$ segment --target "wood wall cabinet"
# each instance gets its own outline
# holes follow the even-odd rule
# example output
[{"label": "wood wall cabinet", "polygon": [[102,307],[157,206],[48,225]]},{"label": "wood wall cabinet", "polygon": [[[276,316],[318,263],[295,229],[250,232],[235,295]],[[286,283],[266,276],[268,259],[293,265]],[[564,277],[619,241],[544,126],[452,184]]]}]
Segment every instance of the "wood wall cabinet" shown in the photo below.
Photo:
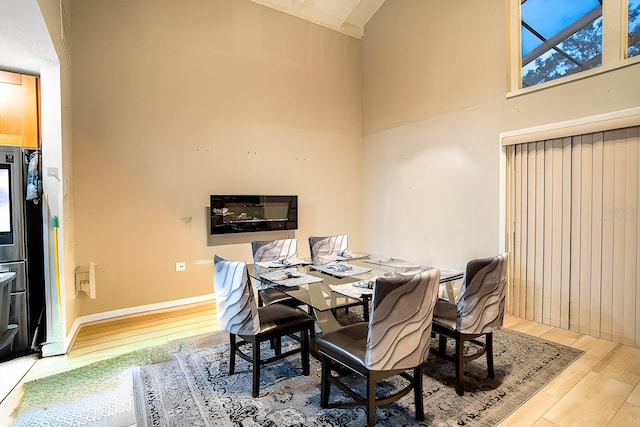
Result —
[{"label": "wood wall cabinet", "polygon": [[0,145],[10,145],[33,149],[39,148],[40,135],[39,116],[39,84],[38,77],[2,71],[0,71]]}]

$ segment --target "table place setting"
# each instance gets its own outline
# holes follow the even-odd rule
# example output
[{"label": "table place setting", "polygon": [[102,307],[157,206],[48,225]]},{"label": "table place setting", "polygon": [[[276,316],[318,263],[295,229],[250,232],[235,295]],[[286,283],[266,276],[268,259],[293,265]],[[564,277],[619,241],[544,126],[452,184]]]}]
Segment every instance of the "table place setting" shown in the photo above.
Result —
[{"label": "table place setting", "polygon": [[320,265],[311,265],[310,267],[318,271],[340,278],[362,274],[371,271],[371,268],[362,267],[343,262],[332,262],[332,263]]},{"label": "table place setting", "polygon": [[422,266],[413,262],[403,260],[390,257],[384,258],[372,258],[364,260],[364,262],[380,265],[388,267],[398,268],[413,269],[418,269],[422,268]]},{"label": "table place setting", "polygon": [[320,257],[326,260],[339,261],[345,261],[365,258],[369,256],[369,254],[361,253],[354,253],[347,250],[341,250],[334,254],[323,255]]},{"label": "table place setting", "polygon": [[373,286],[376,279],[372,278],[373,279],[368,279],[359,281],[342,284],[330,285],[331,289],[336,292],[353,298],[361,298],[365,295],[372,295],[373,291]]},{"label": "table place setting", "polygon": [[310,283],[321,282],[322,278],[315,277],[299,271],[295,267],[282,269],[272,270],[260,274],[259,276],[262,278],[277,284],[289,287],[293,287]]},{"label": "table place setting", "polygon": [[309,262],[295,257],[290,258],[286,258],[263,262],[256,262],[255,264],[260,267],[265,268],[277,268],[293,266],[304,265],[309,264]]}]

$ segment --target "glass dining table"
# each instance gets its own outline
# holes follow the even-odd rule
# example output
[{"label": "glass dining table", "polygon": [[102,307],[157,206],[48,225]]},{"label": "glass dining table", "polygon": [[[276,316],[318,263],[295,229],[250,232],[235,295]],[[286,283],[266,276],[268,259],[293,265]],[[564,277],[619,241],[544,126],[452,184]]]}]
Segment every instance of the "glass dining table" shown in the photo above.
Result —
[{"label": "glass dining table", "polygon": [[[303,259],[297,259],[290,262],[257,263],[247,265],[249,275],[258,282],[258,286],[274,288],[299,301],[301,305],[307,305],[315,317],[320,330],[325,332],[337,329],[341,326],[333,313],[338,309],[362,305],[364,321],[368,321],[370,301],[373,293],[373,285],[377,277],[391,277],[401,274],[408,274],[433,267],[424,266],[408,261],[387,257],[381,257],[362,254],[345,254],[345,256],[336,256],[323,260],[322,264],[314,265]],[[440,284],[447,287],[444,293],[448,299],[454,298],[451,283],[463,278],[463,271],[454,269],[441,269]]]}]

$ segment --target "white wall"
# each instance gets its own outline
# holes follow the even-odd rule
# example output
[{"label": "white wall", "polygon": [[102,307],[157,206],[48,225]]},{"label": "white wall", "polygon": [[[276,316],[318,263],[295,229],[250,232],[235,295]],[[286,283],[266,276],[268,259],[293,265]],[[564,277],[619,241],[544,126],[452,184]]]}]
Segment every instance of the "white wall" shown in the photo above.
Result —
[{"label": "white wall", "polygon": [[[65,242],[75,265],[98,264],[97,300],[75,295],[68,301],[70,318],[209,294],[211,290],[213,254],[249,260],[249,241],[228,240],[213,245],[206,231],[206,207],[210,193],[296,193],[300,195],[301,228],[295,234],[305,252],[307,236],[322,233],[349,233],[352,245],[429,264],[459,268],[471,257],[493,255],[500,246],[500,132],[638,106],[637,66],[507,100],[505,4],[502,0],[430,2],[419,0],[387,0],[367,26],[362,42],[243,0],[206,1],[72,1],[74,46],[73,88],[74,202],[74,236],[67,230]],[[175,261],[187,261],[186,273],[174,272]],[[187,225],[179,217],[193,217]]]},{"label": "white wall", "polygon": [[471,257],[496,255],[501,246],[500,236],[504,226],[500,221],[500,133],[543,124],[559,122],[638,106],[640,102],[639,64],[536,92],[507,99],[507,24],[504,0],[428,2],[420,0],[387,0],[365,28],[363,47],[364,194],[365,247],[437,266],[462,267]]},{"label": "white wall", "polygon": [[[60,36],[60,0],[39,0],[38,4],[51,39],[41,43],[52,43],[58,61],[43,61],[41,65],[41,94],[42,148],[44,237],[46,246],[45,252],[47,312],[47,342],[42,349],[43,355],[59,354],[64,351],[65,344],[66,323],[70,312],[73,317],[74,307],[71,302],[75,295],[73,276],[74,249],[73,244],[73,222],[71,140],[71,71],[65,58]],[[59,244],[58,257],[58,274],[57,278],[53,244],[54,240],[51,220],[56,215],[59,223],[58,234]],[[57,171],[57,177],[47,175],[49,169]],[[68,8],[69,3],[64,1]]]}]

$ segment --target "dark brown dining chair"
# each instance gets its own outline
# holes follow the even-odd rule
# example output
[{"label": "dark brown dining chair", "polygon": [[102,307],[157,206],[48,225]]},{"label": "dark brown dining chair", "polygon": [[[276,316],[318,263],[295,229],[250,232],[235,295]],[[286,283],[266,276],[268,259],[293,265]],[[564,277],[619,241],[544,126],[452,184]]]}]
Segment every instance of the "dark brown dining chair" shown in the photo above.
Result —
[{"label": "dark brown dining chair", "polygon": [[[467,263],[463,282],[457,304],[444,300],[440,300],[436,303],[433,322],[433,333],[439,336],[438,349],[432,352],[437,356],[455,362],[456,379],[455,388],[458,395],[464,395],[464,364],[486,354],[489,379],[494,377],[493,352],[493,333],[502,327],[504,314],[507,261],[507,254],[504,253],[491,258],[477,259],[472,260]],[[455,340],[455,349],[453,354],[448,354],[446,350],[448,337]],[[465,354],[465,343],[474,348],[473,354]],[[484,341],[477,339],[484,336]]]},{"label": "dark brown dining chair", "polygon": [[[255,271],[259,274],[260,268],[257,263],[262,262],[271,262],[285,260],[283,266],[285,268],[287,260],[297,259],[297,239],[279,239],[281,240],[255,241],[251,243]],[[300,302],[277,289],[257,279],[256,284],[258,291],[259,298],[258,303],[259,306],[275,303],[279,303],[291,306],[298,306]]]},{"label": "dark brown dining chair", "polygon": [[[230,348],[229,374],[234,375],[236,355],[251,363],[253,376],[252,397],[259,397],[260,369],[262,365],[276,361],[297,353],[301,353],[303,375],[309,375],[309,339],[314,326],[314,319],[301,310],[281,304],[272,304],[262,307],[257,307],[254,294],[245,263],[238,261],[228,261],[216,255],[214,259],[215,272],[214,279],[214,286],[216,298],[216,310],[220,327],[229,333]],[[283,353],[279,345],[274,350],[274,356],[261,360],[260,343],[267,341],[278,341],[285,336],[290,336],[300,341],[300,345]],[[251,355],[242,351],[244,345],[251,345],[252,349]]]},{"label": "dark brown dining chair", "polygon": [[[378,406],[388,404],[401,398],[413,390],[415,402],[416,419],[420,421],[424,419],[422,388],[422,364],[427,359],[431,337],[433,310],[439,284],[439,269],[430,269],[416,274],[377,279],[373,289],[372,310],[369,321],[346,326],[324,334],[316,339],[318,351],[322,357],[321,394],[321,407],[329,407],[330,388],[333,383],[357,402],[367,407],[367,426],[375,425],[375,413]],[[382,398],[376,398],[376,381],[393,376],[402,376],[408,383],[404,387],[394,390]],[[347,386],[341,379],[341,375],[348,375],[352,371],[366,380],[366,396],[362,395]]]},{"label": "dark brown dining chair", "polygon": [[312,264],[317,265],[327,264],[333,261],[330,257],[336,257],[348,249],[348,235],[336,235],[334,236],[312,236],[308,238],[309,242],[310,253]]}]

